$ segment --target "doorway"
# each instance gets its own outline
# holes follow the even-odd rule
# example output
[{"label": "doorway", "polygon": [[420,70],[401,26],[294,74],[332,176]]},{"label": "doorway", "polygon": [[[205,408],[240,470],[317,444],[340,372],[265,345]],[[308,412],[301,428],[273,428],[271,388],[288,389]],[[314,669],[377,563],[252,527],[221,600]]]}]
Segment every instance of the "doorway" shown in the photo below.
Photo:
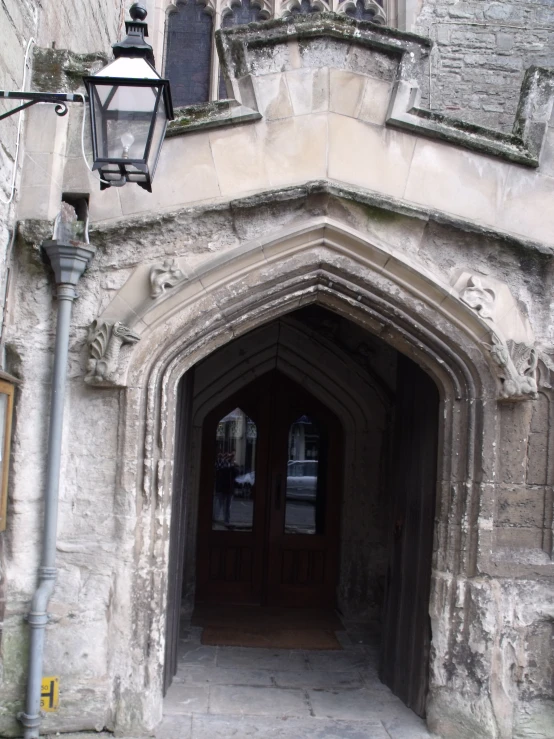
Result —
[{"label": "doorway", "polygon": [[430,642],[429,600],[435,504],[440,400],[435,384],[420,367],[361,326],[318,305],[311,304],[225,344],[186,374],[182,382],[175,473],[173,505],[170,576],[166,667],[166,688],[177,668],[178,629],[191,614],[193,603],[253,606],[337,608],[357,644],[361,633],[370,640],[381,680],[417,714],[425,715]]},{"label": "doorway", "polygon": [[333,608],[336,604],[341,486],[342,432],[340,423],[334,414],[304,388],[275,371],[268,373],[231,396],[210,413],[204,422],[199,502],[196,601],[272,606]]}]

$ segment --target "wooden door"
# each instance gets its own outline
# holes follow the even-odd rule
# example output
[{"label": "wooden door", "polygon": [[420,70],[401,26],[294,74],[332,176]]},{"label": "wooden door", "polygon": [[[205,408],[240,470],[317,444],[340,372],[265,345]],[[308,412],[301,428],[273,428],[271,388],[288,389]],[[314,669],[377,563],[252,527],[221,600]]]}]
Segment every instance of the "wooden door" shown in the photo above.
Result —
[{"label": "wooden door", "polygon": [[431,635],[429,609],[433,532],[435,511],[439,401],[438,391],[431,379],[413,362],[400,355],[398,364],[397,385],[397,398],[392,460],[389,554],[383,628],[381,678],[404,703],[420,716],[425,715],[425,702],[428,684],[428,666]]},{"label": "wooden door", "polygon": [[197,559],[196,600],[221,602],[258,604],[262,601],[264,541],[268,488],[269,433],[271,408],[271,394],[266,380],[252,382],[247,388],[231,397],[212,412],[205,421],[203,429],[202,458],[200,486]]},{"label": "wooden door", "polygon": [[333,414],[303,389],[276,373],[269,373],[221,405],[206,419],[204,424],[198,536],[197,601],[207,601],[299,606],[334,606],[337,573],[341,464],[342,455],[340,426]]},{"label": "wooden door", "polygon": [[270,460],[270,492],[267,545],[267,604],[274,605],[308,607],[335,607],[338,566],[340,495],[342,472],[342,436],[338,419],[324,406],[303,389],[284,378],[278,378],[273,387],[275,402]]}]

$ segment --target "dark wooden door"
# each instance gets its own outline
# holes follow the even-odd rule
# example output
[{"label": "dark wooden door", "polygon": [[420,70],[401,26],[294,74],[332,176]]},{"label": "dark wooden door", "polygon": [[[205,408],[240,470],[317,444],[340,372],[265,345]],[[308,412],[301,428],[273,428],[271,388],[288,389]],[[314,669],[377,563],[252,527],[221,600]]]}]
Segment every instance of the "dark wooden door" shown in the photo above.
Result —
[{"label": "dark wooden door", "polygon": [[431,634],[429,611],[430,584],[436,489],[439,396],[435,383],[414,363],[400,354],[398,366],[396,406],[391,475],[389,559],[386,588],[382,647],[381,678],[404,703],[420,716],[425,715],[425,701],[428,684],[428,666]]},{"label": "dark wooden door", "polygon": [[269,464],[270,478],[270,496],[267,531],[267,603],[271,605],[314,607],[334,607],[338,567],[340,496],[342,469],[342,436],[338,419],[332,413],[305,390],[284,378],[280,378],[275,383]]},{"label": "dark wooden door", "polygon": [[334,606],[337,575],[342,438],[338,421],[334,415],[305,390],[276,373],[269,373],[229,399],[209,415],[204,424],[198,531],[197,601],[206,601],[298,606]]}]

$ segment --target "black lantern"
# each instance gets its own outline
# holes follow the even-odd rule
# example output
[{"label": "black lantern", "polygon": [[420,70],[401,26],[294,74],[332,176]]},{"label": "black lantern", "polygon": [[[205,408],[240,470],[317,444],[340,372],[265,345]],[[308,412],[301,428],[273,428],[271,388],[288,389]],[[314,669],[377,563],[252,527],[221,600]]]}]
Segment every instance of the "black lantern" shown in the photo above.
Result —
[{"label": "black lantern", "polygon": [[137,3],[129,9],[132,20],[126,22],[127,37],[121,42],[113,46],[115,60],[97,73],[84,79],[89,97],[94,164],[93,169],[98,170],[101,177],[101,189],[135,182],[151,193],[151,184],[157,164],[168,121],[173,119],[173,113],[169,82],[161,78],[154,68],[153,48],[143,40],[147,35],[146,10]]}]

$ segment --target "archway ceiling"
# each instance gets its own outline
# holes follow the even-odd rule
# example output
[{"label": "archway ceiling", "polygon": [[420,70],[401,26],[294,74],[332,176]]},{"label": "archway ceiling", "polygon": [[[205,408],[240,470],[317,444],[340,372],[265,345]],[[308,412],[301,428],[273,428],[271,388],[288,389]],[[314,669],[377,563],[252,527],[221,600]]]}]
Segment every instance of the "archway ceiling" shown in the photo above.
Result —
[{"label": "archway ceiling", "polygon": [[[95,321],[89,334],[90,359],[87,380],[92,385],[126,384],[130,362],[134,376],[166,352],[168,359],[183,340],[191,346],[211,332],[220,344],[305,303],[327,301],[332,308],[347,314],[363,304],[370,306],[365,320],[369,329],[386,337],[391,325],[416,347],[427,341],[442,346],[441,353],[471,357],[470,364],[485,362],[499,378],[498,395],[511,398],[525,397],[536,392],[537,357],[531,328],[505,284],[466,272],[457,276],[452,286],[411,257],[376,239],[368,241],[365,235],[325,216],[294,226],[208,258],[191,273],[180,259],[138,266],[101,316]],[[120,358],[119,351],[126,343],[137,346]],[[332,306],[339,293],[342,307]],[[439,362],[449,363],[445,355]]]},{"label": "archway ceiling", "polygon": [[[394,377],[381,377],[365,356],[358,345],[354,352],[345,350],[333,337],[313,330],[301,320],[299,313],[295,312],[252,331],[225,345],[197,365],[193,409],[194,422],[200,425],[205,415],[227,397],[262,375],[273,370],[278,370],[309,390],[342,419],[345,426],[354,426],[361,430],[371,414],[374,424],[383,424],[384,415],[394,398]],[[328,312],[329,320],[341,321],[339,317]],[[362,339],[368,340],[361,331]]]}]

